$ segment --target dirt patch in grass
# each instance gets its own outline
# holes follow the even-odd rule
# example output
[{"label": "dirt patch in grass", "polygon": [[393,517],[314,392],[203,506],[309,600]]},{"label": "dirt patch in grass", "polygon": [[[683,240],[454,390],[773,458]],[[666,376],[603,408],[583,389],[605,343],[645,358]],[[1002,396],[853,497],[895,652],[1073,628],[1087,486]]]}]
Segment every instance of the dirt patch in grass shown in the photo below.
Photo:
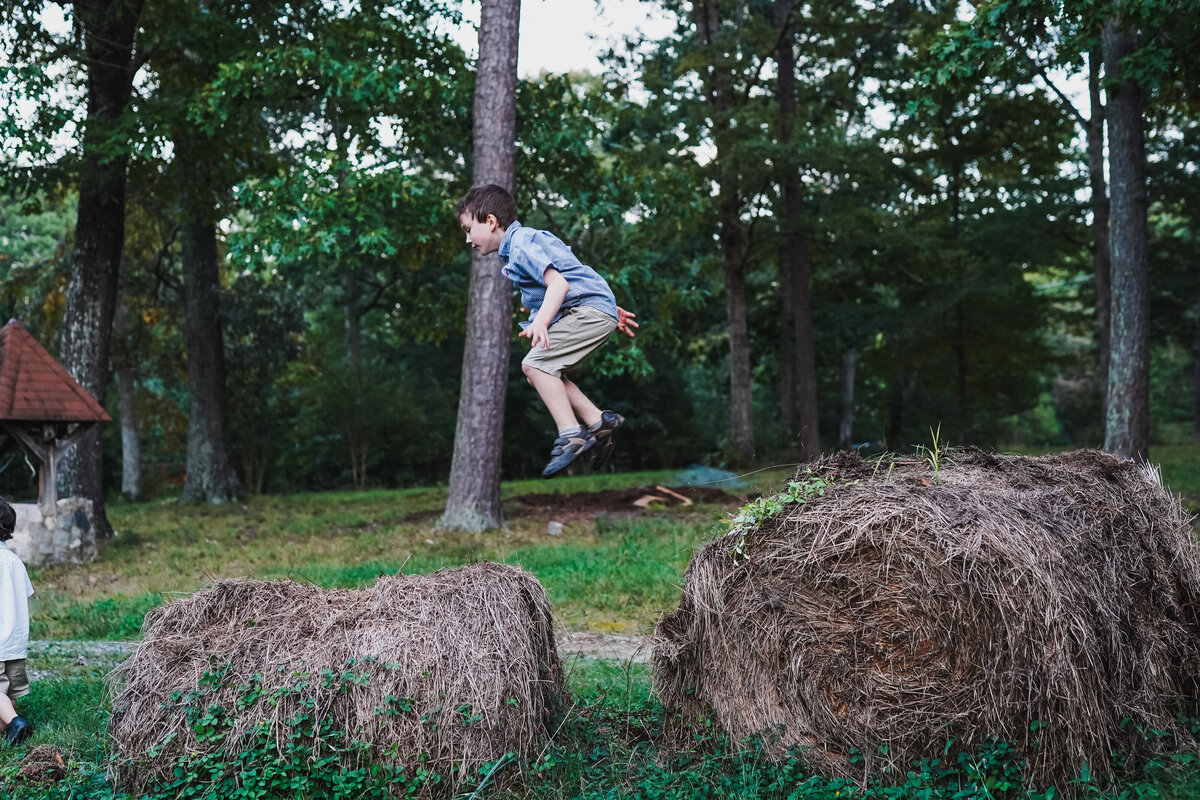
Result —
[{"label": "dirt patch in grass", "polygon": [[[505,518],[551,519],[566,523],[591,518],[602,514],[612,516],[641,516],[668,509],[677,512],[695,505],[719,506],[728,509],[737,509],[759,494],[733,494],[717,488],[685,486],[647,486],[574,493],[527,493],[507,498],[504,502]],[[415,512],[402,517],[403,522],[421,522],[441,517],[442,509]]]}]

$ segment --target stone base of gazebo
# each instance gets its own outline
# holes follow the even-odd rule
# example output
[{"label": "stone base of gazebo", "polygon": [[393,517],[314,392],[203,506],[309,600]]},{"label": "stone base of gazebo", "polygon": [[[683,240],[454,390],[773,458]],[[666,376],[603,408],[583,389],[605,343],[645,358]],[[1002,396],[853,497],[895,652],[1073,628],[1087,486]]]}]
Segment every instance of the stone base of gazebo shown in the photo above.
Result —
[{"label": "stone base of gazebo", "polygon": [[46,514],[44,508],[38,504],[22,503],[13,504],[16,514],[16,525],[13,538],[7,545],[29,566],[48,566],[67,563],[87,563],[95,560],[97,553],[93,515],[93,502],[88,498],[70,497],[56,501],[53,514]]}]

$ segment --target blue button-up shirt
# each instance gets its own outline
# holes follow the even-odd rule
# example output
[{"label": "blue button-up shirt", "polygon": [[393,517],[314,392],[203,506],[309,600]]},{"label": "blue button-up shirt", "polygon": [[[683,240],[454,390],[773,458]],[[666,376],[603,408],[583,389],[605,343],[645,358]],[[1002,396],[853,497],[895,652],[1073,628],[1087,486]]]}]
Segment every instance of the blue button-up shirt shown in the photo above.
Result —
[{"label": "blue button-up shirt", "polygon": [[[550,232],[522,226],[517,220],[506,229],[498,251],[504,275],[512,281],[520,291],[522,305],[530,311],[529,320],[520,323],[523,330],[532,321],[543,304],[546,295],[545,270],[551,266],[564,277],[568,284],[568,291],[561,308],[565,309],[581,305],[597,308],[615,319],[617,315],[615,297],[607,282],[595,270],[579,261],[566,244]],[[561,311],[550,324],[561,316]]]}]

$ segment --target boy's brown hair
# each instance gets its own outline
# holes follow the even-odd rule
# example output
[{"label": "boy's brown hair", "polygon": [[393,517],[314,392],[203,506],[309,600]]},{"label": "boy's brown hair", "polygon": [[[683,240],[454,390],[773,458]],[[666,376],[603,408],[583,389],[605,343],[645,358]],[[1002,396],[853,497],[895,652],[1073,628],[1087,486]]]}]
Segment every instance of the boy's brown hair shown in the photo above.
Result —
[{"label": "boy's brown hair", "polygon": [[0,496],[0,541],[7,541],[12,539],[15,530],[16,518],[15,510],[9,502],[4,498]]},{"label": "boy's brown hair", "polygon": [[472,187],[455,207],[455,215],[456,219],[468,212],[477,221],[484,222],[489,214],[494,215],[501,229],[506,229],[517,219],[516,204],[511,193],[503,187],[495,184],[486,184]]}]

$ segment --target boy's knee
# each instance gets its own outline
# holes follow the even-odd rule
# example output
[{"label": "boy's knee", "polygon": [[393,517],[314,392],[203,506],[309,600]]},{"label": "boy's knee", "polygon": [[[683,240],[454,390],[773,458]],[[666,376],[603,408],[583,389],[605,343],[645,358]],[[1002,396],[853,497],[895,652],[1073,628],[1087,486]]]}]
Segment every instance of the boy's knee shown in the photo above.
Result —
[{"label": "boy's knee", "polygon": [[527,381],[532,385],[534,377],[539,376],[557,377],[543,369],[537,367],[528,363],[522,362],[521,367],[523,373]]}]

